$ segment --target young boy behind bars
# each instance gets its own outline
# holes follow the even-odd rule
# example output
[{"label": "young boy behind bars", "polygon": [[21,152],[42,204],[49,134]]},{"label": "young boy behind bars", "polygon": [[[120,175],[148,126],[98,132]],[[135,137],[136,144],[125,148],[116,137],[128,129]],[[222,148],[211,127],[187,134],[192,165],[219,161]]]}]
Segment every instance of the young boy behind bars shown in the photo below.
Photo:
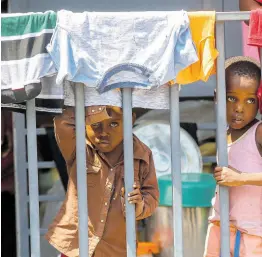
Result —
[{"label": "young boy behind bars", "polygon": [[[86,128],[87,180],[82,183],[87,183],[88,193],[88,229],[89,257],[126,257],[126,231],[125,208],[124,169],[123,130],[123,116],[122,109],[118,107],[108,106],[93,106],[91,107],[86,107]],[[72,257],[79,257],[78,210],[77,177],[76,164],[76,145],[75,122],[75,111],[73,107],[66,107],[62,114],[54,119],[55,133],[58,145],[66,162],[69,178],[68,187],[65,199],[53,223],[50,227],[46,237],[50,244],[54,246],[63,256]],[[134,158],[134,180],[133,191],[128,193],[128,202],[135,205],[136,220],[144,219],[151,215],[158,205],[159,193],[152,153],[136,136],[133,136]],[[135,115],[133,115],[133,123],[135,119]]]}]

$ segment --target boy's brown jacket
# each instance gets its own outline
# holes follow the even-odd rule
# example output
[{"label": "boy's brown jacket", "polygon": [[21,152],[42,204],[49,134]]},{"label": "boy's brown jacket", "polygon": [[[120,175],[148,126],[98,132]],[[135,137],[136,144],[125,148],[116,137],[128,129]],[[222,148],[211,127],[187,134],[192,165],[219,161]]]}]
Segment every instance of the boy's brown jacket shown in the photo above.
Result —
[{"label": "boy's brown jacket", "polygon": [[[88,212],[89,218],[88,223],[89,229],[88,233],[89,239],[89,256],[102,257],[126,257],[126,227],[124,212],[124,200],[120,193],[121,189],[124,185],[124,168],[123,161],[112,167],[103,154],[96,151],[88,140],[86,140],[87,164],[88,204]],[[56,117],[54,123],[57,142],[66,162],[69,178],[67,193],[61,208],[49,230],[46,236],[47,240],[59,251],[69,257],[79,257],[78,224],[78,203],[77,188],[76,159],[75,126],[74,110],[70,108],[65,110],[61,116]],[[133,140],[134,148],[134,170],[135,182],[140,185],[140,189],[144,200],[144,204],[136,207],[141,209],[141,213],[135,218],[138,220],[143,219],[151,215],[158,205],[159,194],[153,159],[151,151],[138,138],[134,136]],[[86,107],[86,123],[91,124],[98,121],[96,117],[106,115],[106,106]]]}]

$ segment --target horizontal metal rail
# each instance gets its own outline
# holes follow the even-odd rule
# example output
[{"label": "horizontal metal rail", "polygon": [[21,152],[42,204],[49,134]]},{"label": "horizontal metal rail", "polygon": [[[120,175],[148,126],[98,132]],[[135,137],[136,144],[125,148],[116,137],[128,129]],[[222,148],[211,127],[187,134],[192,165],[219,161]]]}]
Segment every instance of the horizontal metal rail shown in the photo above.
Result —
[{"label": "horizontal metal rail", "polygon": [[[36,131],[37,136],[40,135],[46,135],[47,133],[46,134],[46,129],[44,128],[37,128]],[[25,135],[27,135],[27,129],[25,129],[24,132]]]},{"label": "horizontal metal rail", "polygon": [[197,124],[197,129],[200,130],[214,130],[218,129],[216,127],[216,123],[200,123],[202,124]]},{"label": "horizontal metal rail", "polygon": [[[65,198],[65,196],[63,195],[39,195],[39,202],[59,202],[64,200]],[[29,201],[29,196],[27,196],[27,201]]]},{"label": "horizontal metal rail", "polygon": [[[40,231],[39,235],[42,236],[44,236],[48,231],[48,229],[46,228],[40,228],[39,231]],[[28,230],[28,234],[29,236],[31,232],[29,231],[31,230]],[[21,257],[22,257],[22,256],[21,255]]]},{"label": "horizontal metal rail", "polygon": [[250,18],[250,12],[216,12],[216,21],[234,21],[242,21],[249,20]]},{"label": "horizontal metal rail", "polygon": [[[38,162],[37,165],[38,168],[41,169],[56,168],[56,165],[54,161],[45,161],[41,162]],[[28,168],[28,163],[26,163],[26,167]]]},{"label": "horizontal metal rail", "polygon": [[203,163],[216,163],[217,161],[216,156],[203,156],[202,159]]}]

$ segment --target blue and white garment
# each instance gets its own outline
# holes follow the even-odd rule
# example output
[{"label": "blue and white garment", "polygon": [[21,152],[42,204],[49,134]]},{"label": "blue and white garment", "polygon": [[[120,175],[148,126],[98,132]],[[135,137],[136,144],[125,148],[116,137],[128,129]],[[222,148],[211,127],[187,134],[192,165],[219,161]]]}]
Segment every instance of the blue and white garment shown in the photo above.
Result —
[{"label": "blue and white garment", "polygon": [[70,11],[62,10],[57,13],[57,25],[50,43],[47,48],[56,66],[58,72],[57,79],[57,84],[61,84],[63,80],[85,83],[89,87],[96,87],[101,94],[112,89],[128,87],[148,89],[160,86],[170,81],[175,79],[179,71],[187,67],[198,60],[197,54],[190,34],[188,14],[184,11],[170,12],[140,12],[98,13],[92,12],[74,13]]}]

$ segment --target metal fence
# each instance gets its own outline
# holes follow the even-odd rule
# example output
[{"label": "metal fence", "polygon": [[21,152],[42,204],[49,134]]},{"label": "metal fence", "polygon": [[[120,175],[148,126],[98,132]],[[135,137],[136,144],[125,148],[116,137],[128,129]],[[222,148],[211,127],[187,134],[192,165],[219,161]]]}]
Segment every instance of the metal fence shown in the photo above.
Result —
[{"label": "metal fence", "polygon": [[[40,229],[39,212],[39,201],[57,201],[58,197],[39,196],[38,183],[38,168],[49,168],[55,166],[53,162],[37,162],[37,134],[43,134],[43,130],[36,129],[35,99],[27,102],[26,121],[26,131],[25,124],[24,115],[15,113],[14,116],[14,141],[15,175],[16,209],[17,237],[17,257],[40,257],[40,235],[45,233],[47,229]],[[171,138],[172,181],[173,183],[173,214],[174,234],[174,257],[183,257],[182,205],[181,166],[180,132],[179,101],[179,85],[175,85],[170,88],[170,116]],[[216,12],[216,41],[219,54],[217,61],[217,102],[216,107],[218,159],[218,164],[224,167],[228,165],[226,134],[227,125],[226,121],[225,72],[225,36],[224,25],[225,21],[240,21],[249,19],[249,12]],[[88,224],[87,185],[81,182],[87,179],[86,171],[85,130],[84,86],[80,84],[75,87],[76,105],[76,139],[77,169],[79,221],[79,239],[80,257],[88,257]],[[132,113],[132,92],[129,88],[123,90],[124,139],[124,154],[125,182],[126,193],[131,191],[134,179],[133,174]],[[230,257],[229,232],[229,199],[227,187],[220,187],[221,229],[221,257]],[[135,207],[126,200],[126,209],[127,257],[136,257]],[[28,223],[28,186],[29,188],[29,215],[30,226]],[[26,161],[26,133],[27,135],[27,141],[28,163]],[[28,232],[29,226],[30,228],[30,238]],[[28,180],[26,171],[28,167]]]}]

